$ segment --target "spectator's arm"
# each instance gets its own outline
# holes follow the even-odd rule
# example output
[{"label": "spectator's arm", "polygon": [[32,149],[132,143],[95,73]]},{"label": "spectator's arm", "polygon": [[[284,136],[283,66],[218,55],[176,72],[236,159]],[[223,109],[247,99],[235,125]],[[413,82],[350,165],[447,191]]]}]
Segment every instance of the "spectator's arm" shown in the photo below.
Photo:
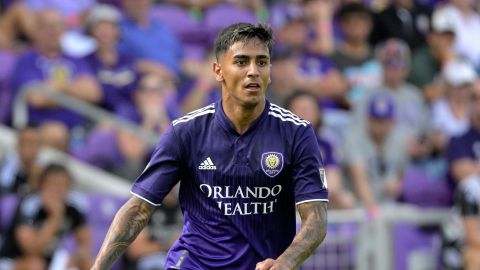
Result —
[{"label": "spectator's arm", "polygon": [[470,248],[474,248],[478,250],[480,250],[480,230],[477,228],[480,228],[480,221],[477,216],[467,216],[463,218],[464,229],[465,231],[465,237],[467,244]]},{"label": "spectator's arm", "polygon": [[360,163],[353,163],[348,166],[348,168],[352,177],[353,182],[358,195],[362,201],[364,205],[369,211],[374,209],[377,207],[377,203],[374,198],[367,178],[368,178],[366,170]]},{"label": "spectator's arm", "polygon": [[153,240],[149,237],[150,233],[148,227],[144,228],[137,237],[128,248],[126,252],[127,255],[131,260],[136,261],[140,259],[145,256],[155,253],[165,251],[169,248],[167,248],[162,246],[160,242]]},{"label": "spectator's arm", "polygon": [[185,114],[201,107],[205,105],[208,100],[210,92],[214,89],[214,82],[211,80],[202,78],[198,78],[194,84],[193,88],[187,95],[182,103],[182,110]]},{"label": "spectator's arm", "polygon": [[342,182],[342,175],[340,170],[338,166],[327,166],[326,171],[328,182],[329,197],[330,205],[332,205],[332,208],[344,209],[348,209],[353,207],[354,201],[352,194],[348,191],[344,189]]},{"label": "spectator's arm", "polygon": [[73,81],[73,82],[65,87],[66,92],[73,96],[90,103],[97,103],[101,101],[103,97],[101,89],[98,83],[93,77],[89,76],[81,76]]},{"label": "spectator's arm", "polygon": [[150,60],[144,59],[138,59],[135,65],[138,71],[142,74],[154,74],[167,79],[173,79],[176,77],[175,76],[174,72],[169,69],[165,66],[163,65]]},{"label": "spectator's arm", "polygon": [[311,92],[321,98],[330,97],[342,97],[346,93],[348,89],[348,85],[339,72],[334,69],[332,69],[321,78],[313,78],[305,76],[299,75],[297,82],[297,87]]},{"label": "spectator's arm", "polygon": [[456,160],[452,163],[451,168],[454,179],[458,182],[459,182],[467,177],[471,175],[478,174],[480,173],[480,165],[469,158],[462,158],[457,160]]},{"label": "spectator's arm", "polygon": [[333,1],[316,0],[309,3],[307,7],[312,13],[313,26],[315,33],[315,39],[310,44],[310,49],[314,52],[324,55],[329,55],[333,54],[335,47],[334,48],[333,25]]},{"label": "spectator's arm", "polygon": [[88,226],[84,225],[76,229],[74,233],[77,244],[76,264],[80,270],[85,270],[90,268],[92,264],[91,251],[91,235],[90,230]]},{"label": "spectator's arm", "polygon": [[59,228],[64,215],[52,215],[47,218],[42,226],[38,229],[33,228],[31,225],[21,224],[15,231],[15,236],[19,244],[20,248],[25,254],[32,255],[42,255],[45,248],[54,237]]}]

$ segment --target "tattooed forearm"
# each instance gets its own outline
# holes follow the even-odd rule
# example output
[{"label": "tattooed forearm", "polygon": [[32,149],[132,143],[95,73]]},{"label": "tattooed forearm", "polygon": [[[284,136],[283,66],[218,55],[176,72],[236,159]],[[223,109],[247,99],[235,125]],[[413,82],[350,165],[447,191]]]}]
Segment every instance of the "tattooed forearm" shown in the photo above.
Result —
[{"label": "tattooed forearm", "polygon": [[293,269],[296,269],[301,263],[307,259],[324,239],[326,235],[327,221],[327,202],[317,201],[319,202],[309,202],[298,205],[298,210],[300,214],[302,223],[301,229],[297,234],[291,244],[277,260],[286,261],[284,262],[290,264]]},{"label": "tattooed forearm", "polygon": [[154,206],[136,197],[131,197],[123,207],[117,213],[111,225],[100,250],[94,263],[93,270],[100,270],[109,269],[115,260],[125,251],[129,244],[133,241],[148,222],[154,210]]}]

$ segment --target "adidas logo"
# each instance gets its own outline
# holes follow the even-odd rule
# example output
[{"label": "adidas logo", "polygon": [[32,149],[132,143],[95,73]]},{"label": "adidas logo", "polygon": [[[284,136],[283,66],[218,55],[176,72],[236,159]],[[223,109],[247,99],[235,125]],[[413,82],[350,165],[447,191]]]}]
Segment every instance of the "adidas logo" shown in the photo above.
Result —
[{"label": "adidas logo", "polygon": [[208,158],[205,160],[199,165],[198,169],[201,170],[216,170],[216,166],[213,163],[210,157],[206,157]]}]

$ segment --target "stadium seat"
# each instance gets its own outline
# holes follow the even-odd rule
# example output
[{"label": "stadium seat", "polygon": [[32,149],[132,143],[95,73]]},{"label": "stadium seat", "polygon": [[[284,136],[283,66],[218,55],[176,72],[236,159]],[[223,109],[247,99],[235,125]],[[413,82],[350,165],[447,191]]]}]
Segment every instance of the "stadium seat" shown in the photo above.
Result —
[{"label": "stadium seat", "polygon": [[0,98],[0,123],[8,123],[10,110],[10,106],[12,97],[10,96],[11,92],[9,89],[10,77],[16,64],[17,56],[13,53],[4,50],[0,50]]},{"label": "stadium seat", "polygon": [[15,212],[19,203],[20,199],[17,195],[13,194],[9,194],[5,195],[1,195],[0,198],[0,247],[5,235],[8,232],[10,225],[13,220]]},{"label": "stadium seat", "polygon": [[[443,164],[441,160],[437,162],[433,162],[427,166],[411,165],[405,170],[403,180],[403,194],[402,198],[404,202],[421,207],[447,207],[451,206],[452,200],[452,193],[445,180],[445,172],[442,168]],[[438,171],[438,173],[432,173],[432,171]]]},{"label": "stadium seat", "polygon": [[256,23],[257,19],[255,15],[251,12],[249,10],[243,9],[231,4],[220,4],[210,8],[205,12],[204,17],[204,26],[208,29],[210,34],[210,38],[213,40],[221,29],[231,24],[236,23],[242,22],[251,23]]},{"label": "stadium seat", "polygon": [[182,43],[201,43],[205,41],[205,36],[206,32],[198,21],[193,18],[187,10],[179,6],[172,4],[160,4],[153,7],[150,14],[153,18],[157,19],[165,24],[175,33]]}]

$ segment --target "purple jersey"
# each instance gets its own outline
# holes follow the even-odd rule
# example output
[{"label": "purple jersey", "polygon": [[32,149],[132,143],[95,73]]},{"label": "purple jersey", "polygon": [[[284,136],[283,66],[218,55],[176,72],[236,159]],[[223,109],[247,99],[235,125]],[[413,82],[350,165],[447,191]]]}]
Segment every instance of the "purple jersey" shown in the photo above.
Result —
[{"label": "purple jersey", "polygon": [[[475,129],[476,128],[471,127],[467,132],[460,136],[451,138],[451,139],[448,145],[446,155],[449,168],[451,168],[452,163],[458,160],[463,159],[470,159],[480,163],[480,132]],[[460,179],[454,179],[451,171],[449,171],[447,177],[448,182],[453,190]]]},{"label": "purple jersey", "polygon": [[160,204],[165,196],[179,180],[181,180],[179,198],[184,217],[184,227],[180,238],[170,249],[166,263],[166,269],[254,269],[257,263],[267,258],[276,258],[289,246],[295,235],[295,205],[312,201],[328,201],[324,170],[315,134],[310,124],[288,111],[268,102],[263,113],[244,134],[239,135],[225,115],[221,101],[190,113],[172,122],[172,126],[163,136],[145,170],[136,181],[132,189],[133,194],[155,205]]},{"label": "purple jersey", "polygon": [[[19,93],[23,87],[31,83],[51,81],[54,82],[65,83],[82,76],[93,76],[88,64],[81,59],[71,57],[63,54],[55,58],[48,58],[41,55],[36,50],[32,49],[21,56],[18,61],[12,77],[12,88],[15,95]],[[63,107],[45,108],[36,108],[29,105],[29,120],[30,124],[37,125],[47,121],[56,121],[64,123],[67,127],[72,128],[79,125],[82,125],[84,120],[82,116],[75,112]]]}]

